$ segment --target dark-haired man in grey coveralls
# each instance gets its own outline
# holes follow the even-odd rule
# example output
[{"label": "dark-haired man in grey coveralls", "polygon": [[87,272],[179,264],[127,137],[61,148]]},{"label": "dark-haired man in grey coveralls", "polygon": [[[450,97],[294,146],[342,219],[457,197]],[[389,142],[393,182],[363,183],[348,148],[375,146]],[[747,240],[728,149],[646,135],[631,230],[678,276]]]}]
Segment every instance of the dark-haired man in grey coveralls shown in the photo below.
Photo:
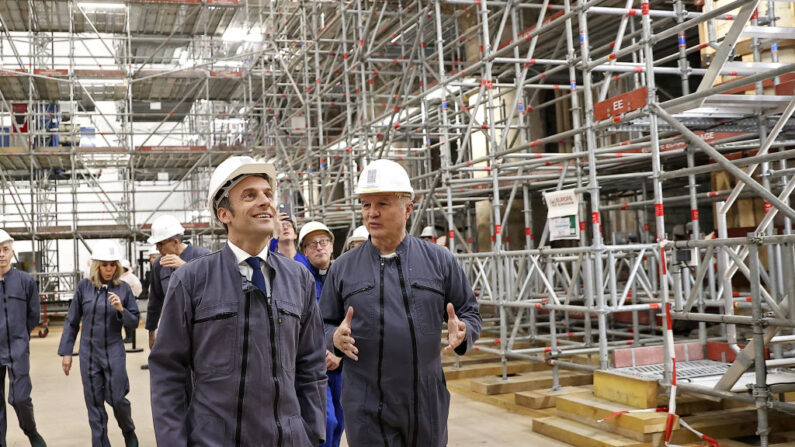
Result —
[{"label": "dark-haired man in grey coveralls", "polygon": [[[228,231],[228,242],[221,250],[196,259],[178,269],[172,276],[164,304],[157,337],[149,360],[151,380],[151,399],[156,438],[159,446],[317,446],[325,439],[326,371],[322,321],[317,307],[314,280],[302,265],[285,257],[269,254],[268,245],[275,223],[275,171],[272,165],[258,162],[249,157],[231,157],[218,166],[210,181],[209,205],[212,213]],[[184,382],[190,369],[194,379],[193,395],[187,400]]]}]

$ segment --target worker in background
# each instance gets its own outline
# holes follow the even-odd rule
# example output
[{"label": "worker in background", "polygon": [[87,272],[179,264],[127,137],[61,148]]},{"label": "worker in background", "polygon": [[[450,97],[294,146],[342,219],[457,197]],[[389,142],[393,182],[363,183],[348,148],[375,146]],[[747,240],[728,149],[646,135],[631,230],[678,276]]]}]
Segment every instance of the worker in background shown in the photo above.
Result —
[{"label": "worker in background", "polygon": [[280,212],[277,219],[274,235],[269,244],[270,250],[302,263],[308,265],[306,257],[296,249],[297,230],[294,218],[286,213]]},{"label": "worker in background", "polygon": [[443,321],[447,319],[448,335],[445,350],[463,354],[473,347],[479,336],[482,322],[474,295],[463,270],[448,251],[407,234],[406,223],[413,209],[413,190],[407,172],[398,164],[388,160],[376,160],[363,169],[355,190],[361,201],[363,219],[371,238],[355,250],[344,254],[330,267],[320,302],[325,327],[328,349],[347,356],[343,373],[342,406],[345,412],[347,441],[351,447],[380,445],[443,446],[447,444],[447,419],[450,400],[440,361],[440,339]]},{"label": "worker in background", "polygon": [[155,246],[151,246],[148,251],[147,255],[149,262],[149,268],[145,270],[144,275],[142,279],[142,286],[143,288],[142,293],[139,299],[148,299],[150,285],[151,283],[151,275],[156,259],[161,255]]},{"label": "worker in background", "polygon": [[[149,358],[151,381],[151,402],[157,444],[161,446],[318,446],[325,438],[324,417],[326,380],[323,329],[316,301],[315,287],[308,271],[299,264],[270,252],[267,247],[276,223],[275,192],[276,171],[271,164],[258,162],[247,156],[229,158],[218,166],[211,177],[208,204],[212,217],[227,230],[228,241],[221,250],[195,260],[174,273],[164,305],[159,334]],[[195,379],[194,392],[188,404],[184,382],[191,371]]]},{"label": "worker in background", "polygon": [[347,239],[345,244],[344,251],[349,251],[365,242],[369,238],[369,234],[365,226],[363,225],[354,229],[353,234]]},{"label": "worker in background", "polygon": [[130,287],[135,297],[138,298],[141,294],[143,290],[142,284],[138,277],[134,273],[130,263],[126,258],[121,261],[123,272],[120,278],[120,280],[127,283]]},{"label": "worker in background", "polygon": [[147,308],[147,314],[145,327],[149,332],[149,345],[151,349],[154,344],[164,298],[168,288],[170,278],[174,271],[194,259],[209,253],[207,249],[191,245],[183,242],[184,229],[176,217],[169,215],[164,215],[157,218],[152,225],[152,234],[147,242],[154,245],[161,255],[155,262],[152,269]]},{"label": "worker in background", "polygon": [[69,375],[72,365],[72,355],[75,342],[82,323],[82,333],[79,350],[80,370],[84,394],[92,436],[92,447],[110,447],[107,433],[108,417],[105,407],[105,401],[113,408],[114,415],[124,436],[126,447],[139,446],[132,417],[130,403],[126,397],[129,392],[129,382],[126,369],[126,353],[121,334],[122,327],[136,327],[139,320],[139,311],[130,286],[121,280],[122,271],[120,249],[113,243],[104,243],[96,248],[92,254],[92,263],[89,278],[79,281],[73,300],[70,304],[58,350],[65,375]]},{"label": "worker in background", "polygon": [[[130,262],[126,259],[122,259],[121,263],[123,271],[120,280],[128,284],[130,287],[135,298],[138,299],[143,291],[143,287],[140,280],[138,278],[133,272]],[[129,343],[133,342],[133,337],[136,327],[128,327],[124,326],[125,335],[124,342]]]},{"label": "worker in background", "polygon": [[[329,267],[330,267],[334,244],[334,235],[327,226],[320,222],[313,221],[305,224],[301,227],[298,244],[307,261],[306,266],[314,277],[317,297],[320,298]],[[339,447],[344,427],[344,417],[340,400],[342,387],[341,364],[342,359],[329,350],[325,350],[328,385],[326,392],[326,441],[322,446],[331,447]]]},{"label": "worker in background", "polygon": [[433,226],[427,226],[425,227],[424,227],[419,237],[424,240],[429,242],[434,243],[436,238],[435,233]]},{"label": "worker in background", "polygon": [[40,298],[36,282],[30,274],[11,267],[14,258],[13,239],[5,230],[0,230],[0,295],[4,318],[0,318],[0,374],[0,445],[6,446],[7,421],[4,395],[5,389],[4,379],[7,371],[9,379],[8,393],[8,402],[16,412],[20,427],[34,447],[46,446],[45,441],[37,431],[31,397],[32,386],[29,374],[30,364],[30,332],[39,324],[40,312]]}]

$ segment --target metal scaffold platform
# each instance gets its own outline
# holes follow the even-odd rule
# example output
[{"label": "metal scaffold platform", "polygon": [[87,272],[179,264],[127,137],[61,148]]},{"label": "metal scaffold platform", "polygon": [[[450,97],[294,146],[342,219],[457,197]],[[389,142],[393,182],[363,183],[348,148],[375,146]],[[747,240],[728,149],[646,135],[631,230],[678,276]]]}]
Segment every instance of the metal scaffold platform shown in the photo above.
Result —
[{"label": "metal scaffold platform", "polygon": [[[158,213],[172,213],[184,221],[194,242],[216,247],[223,234],[204,209],[207,184],[212,169],[230,155],[250,155],[273,161],[279,173],[279,196],[301,220],[323,220],[343,238],[362,222],[353,189],[359,172],[371,160],[390,157],[409,171],[417,193],[410,232],[432,225],[466,270],[480,303],[487,329],[477,349],[500,356],[506,379],[509,359],[543,363],[553,367],[556,389],[559,368],[587,370],[616,368],[615,351],[662,345],[665,356],[653,374],[675,400],[677,389],[755,403],[762,446],[768,443],[767,409],[794,412],[795,406],[767,382],[768,372],[787,375],[795,364],[795,288],[791,193],[795,186],[795,119],[795,2],[748,0],[649,1],[645,0],[538,0],[534,2],[474,0],[401,1],[142,0],[8,0],[0,3],[0,166],[2,224],[17,239],[30,241],[42,290],[67,295],[80,277],[79,245],[93,238],[124,239],[131,257],[137,257],[149,225]],[[723,343],[736,359],[707,365],[716,381],[677,382],[675,341],[698,341],[706,353],[708,343]],[[550,228],[546,201],[555,191],[567,191],[576,198],[569,240],[559,240],[559,228]],[[752,398],[732,387],[751,368]],[[71,245],[73,272],[61,269],[63,244]],[[570,361],[581,354],[595,357],[596,364]]]}]

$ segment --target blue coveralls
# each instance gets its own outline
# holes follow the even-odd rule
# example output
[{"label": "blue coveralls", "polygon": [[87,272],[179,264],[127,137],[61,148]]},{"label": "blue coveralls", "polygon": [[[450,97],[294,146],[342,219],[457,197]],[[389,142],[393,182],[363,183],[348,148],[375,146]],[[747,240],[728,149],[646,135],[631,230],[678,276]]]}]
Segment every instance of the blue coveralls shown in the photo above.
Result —
[{"label": "blue coveralls", "polygon": [[408,234],[398,246],[393,257],[381,257],[378,249],[369,241],[344,254],[331,265],[320,302],[325,325],[327,349],[333,350],[333,333],[345,317],[348,307],[355,308],[350,330],[358,351],[358,361],[347,361],[343,373],[342,405],[345,413],[347,441],[351,447],[388,446],[441,447],[447,445],[447,421],[450,399],[442,369],[440,340],[443,321],[447,320],[446,305],[452,303],[458,318],[466,324],[466,339],[454,350],[460,355],[472,348],[479,336],[482,322],[474,295],[463,270],[449,251]]},{"label": "blue coveralls", "polygon": [[[149,358],[152,408],[156,439],[159,446],[223,447],[232,446],[316,446],[325,438],[324,417],[326,380],[323,329],[310,274],[300,265],[282,256],[267,256],[270,286],[268,297],[241,274],[234,254],[227,243],[222,250],[199,258],[180,268],[172,276],[163,309],[159,333]],[[192,370],[195,389],[189,401],[184,390],[185,378]]]},{"label": "blue coveralls", "polygon": [[[341,362],[340,367],[335,370],[326,372],[328,382],[326,404],[326,442],[321,446],[326,447],[339,447],[344,429],[344,415],[340,401],[342,388],[342,366],[343,362]],[[318,300],[321,296],[323,284],[328,274],[323,274],[316,268],[314,268],[305,256],[300,262],[306,266],[312,274],[315,280],[315,284]]]},{"label": "blue coveralls", "polygon": [[7,426],[5,399],[3,395],[5,390],[4,380],[7,369],[9,374],[9,391],[8,402],[16,411],[20,427],[28,437],[37,433],[32,401],[30,397],[32,386],[29,374],[30,365],[29,358],[29,347],[30,333],[39,322],[40,312],[40,299],[37,286],[31,275],[13,268],[4,275],[0,285],[0,295],[2,310],[0,310],[0,445],[6,445],[5,441]]},{"label": "blue coveralls", "polygon": [[[151,280],[149,289],[145,327],[148,331],[157,330],[165,296],[168,289],[170,277],[175,271],[175,269],[161,266],[162,255],[155,260],[150,277]],[[186,247],[179,256],[183,261],[187,262],[211,252],[205,248],[195,246],[191,244],[186,244]]]},{"label": "blue coveralls", "polygon": [[[130,403],[126,397],[129,391],[129,382],[126,370],[126,354],[121,332],[123,326],[137,327],[139,319],[139,310],[129,285],[123,282],[116,286],[97,288],[89,279],[84,279],[79,282],[68,312],[58,350],[60,356],[72,355],[75,342],[82,321],[82,334],[79,348],[80,370],[92,436],[92,447],[110,447],[107,432],[108,416],[103,403],[107,402],[113,409],[115,417],[124,435],[133,431],[135,427],[132,421]],[[121,314],[109,303],[109,291],[118,295],[124,310]]]}]

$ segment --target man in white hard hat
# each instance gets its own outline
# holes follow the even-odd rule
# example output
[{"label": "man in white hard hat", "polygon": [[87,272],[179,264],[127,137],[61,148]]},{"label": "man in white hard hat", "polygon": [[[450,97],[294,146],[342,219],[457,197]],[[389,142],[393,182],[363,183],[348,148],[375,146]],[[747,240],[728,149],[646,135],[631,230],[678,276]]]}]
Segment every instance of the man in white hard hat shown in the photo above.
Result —
[{"label": "man in white hard hat", "polygon": [[[218,166],[211,177],[208,204],[213,218],[227,230],[228,242],[221,250],[195,260],[177,270],[173,276],[163,308],[159,335],[149,358],[153,417],[157,444],[163,446],[199,445],[204,446],[316,446],[325,440],[324,415],[326,386],[323,329],[316,301],[315,287],[309,272],[296,262],[269,252],[268,243],[275,229],[275,171],[272,165],[243,156],[229,158]],[[194,378],[194,390],[189,402],[184,389],[185,376],[191,373]]]},{"label": "man in white hard hat", "polygon": [[30,365],[29,356],[30,332],[39,324],[40,312],[40,299],[36,282],[30,274],[13,268],[12,263],[14,256],[13,239],[5,230],[0,230],[0,304],[3,308],[0,312],[0,422],[0,445],[6,445],[6,408],[3,394],[5,390],[4,377],[8,372],[9,382],[8,402],[15,409],[20,427],[29,439],[32,446],[46,446],[45,442],[37,431],[31,397],[32,386],[29,374]]},{"label": "man in white hard hat", "polygon": [[448,333],[446,350],[462,354],[472,348],[480,333],[481,321],[476,300],[462,268],[448,251],[407,234],[406,223],[413,209],[413,192],[407,172],[398,164],[388,160],[375,160],[362,171],[355,191],[361,201],[363,219],[371,238],[355,250],[343,254],[330,268],[320,302],[325,325],[327,348],[347,357],[343,373],[342,406],[345,412],[347,441],[351,447],[381,445],[400,446],[404,445],[436,447],[447,445],[447,418],[450,401],[441,365],[440,340],[443,322],[447,319]]},{"label": "man in white hard hat", "polygon": [[369,238],[369,234],[365,226],[363,225],[354,229],[353,234],[346,240],[345,247],[345,251],[349,251],[365,242]]},{"label": "man in white hard hat", "polygon": [[428,226],[424,227],[419,237],[424,240],[428,241],[429,242],[434,242],[435,236],[435,232],[433,226]]},{"label": "man in white hard hat", "polygon": [[209,253],[209,250],[183,242],[184,228],[176,217],[169,215],[162,215],[153,221],[151,229],[152,234],[147,243],[154,244],[160,255],[153,265],[150,280],[145,328],[149,331],[149,345],[151,349],[154,344],[164,298],[169,286],[169,281],[173,272],[192,260]]},{"label": "man in white hard hat", "polygon": [[[301,228],[298,240],[298,245],[306,260],[304,264],[309,270],[315,280],[316,292],[318,299],[320,298],[329,267],[330,267],[334,244],[334,236],[332,232],[325,224],[315,221],[304,224]],[[341,357],[326,349],[326,363],[328,384],[326,398],[326,441],[321,447],[339,447],[344,427],[344,417],[340,401],[342,384],[341,369]]]}]

